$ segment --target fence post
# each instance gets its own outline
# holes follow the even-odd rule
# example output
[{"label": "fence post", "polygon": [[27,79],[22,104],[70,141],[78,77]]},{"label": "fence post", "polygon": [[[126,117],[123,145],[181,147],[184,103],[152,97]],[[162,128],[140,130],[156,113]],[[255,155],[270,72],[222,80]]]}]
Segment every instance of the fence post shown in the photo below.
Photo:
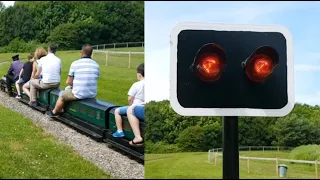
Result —
[{"label": "fence post", "polygon": [[127,41],[127,47],[128,49],[128,44],[129,44]]},{"label": "fence post", "polygon": [[315,164],[315,169],[316,179],[318,179],[318,161],[316,159]]},{"label": "fence post", "polygon": [[116,45],[114,42],[114,50]]},{"label": "fence post", "polygon": [[263,147],[263,153],[264,151],[264,145]]},{"label": "fence post", "polygon": [[279,146],[277,148],[279,153]]},{"label": "fence post", "polygon": [[248,175],[250,172],[249,168],[250,170],[250,168],[249,155],[247,158],[247,171]]},{"label": "fence post", "polygon": [[249,146],[249,151],[251,151],[251,146]]},{"label": "fence post", "polygon": [[128,69],[130,69],[131,65],[131,52],[129,52],[129,62]]},{"label": "fence post", "polygon": [[218,152],[216,152],[215,155],[215,167],[217,164],[217,156]]},{"label": "fence post", "polygon": [[106,51],[106,65],[105,63],[106,67],[108,63],[108,51]]},{"label": "fence post", "polygon": [[278,177],[278,158],[276,158],[276,177]]},{"label": "fence post", "polygon": [[104,44],[104,48],[105,50],[105,45],[107,44]]}]

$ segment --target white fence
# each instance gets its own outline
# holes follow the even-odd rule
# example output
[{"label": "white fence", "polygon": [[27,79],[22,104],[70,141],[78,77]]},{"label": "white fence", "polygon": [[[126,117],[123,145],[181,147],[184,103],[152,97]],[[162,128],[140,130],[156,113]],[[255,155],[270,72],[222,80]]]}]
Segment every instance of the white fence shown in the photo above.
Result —
[{"label": "white fence", "polygon": [[[298,160],[290,159],[285,159],[274,157],[276,158],[267,158],[255,157],[243,156],[239,156],[239,159],[245,159],[247,162],[247,172],[249,175],[250,171],[250,161],[256,160],[259,161],[274,161],[275,163],[275,173],[278,178],[278,171],[279,161],[283,162],[298,163],[304,164],[315,165],[315,178],[318,179],[318,168],[319,162],[317,161]],[[248,146],[246,147],[240,147],[239,150],[246,150],[250,151],[259,150],[267,151],[268,150],[278,150],[278,151],[294,149],[290,147],[280,147],[260,146]],[[217,149],[212,149],[208,151],[208,163],[212,164],[217,165],[218,158],[224,155],[221,153],[223,149],[221,148],[215,148]]]},{"label": "white fence", "polygon": [[93,49],[98,50],[110,49],[121,48],[138,47],[144,47],[144,42],[126,42],[124,43],[112,43],[108,44],[92,45]]},{"label": "white fence", "polygon": [[[110,61],[114,61],[112,62],[118,61],[116,64],[120,65],[119,64],[123,65],[125,62],[126,58],[128,63],[127,66],[129,70],[132,66],[132,64],[138,64],[131,61],[137,62],[135,61],[143,61],[141,60],[135,60],[138,59],[145,58],[143,57],[140,56],[142,55],[144,56],[144,52],[130,52],[110,51],[94,50],[93,52],[93,56],[95,56],[100,53],[99,57],[100,55],[99,59],[102,60],[101,54],[103,54],[103,56],[105,59],[105,66],[109,66],[107,65],[111,64],[107,62]],[[136,56],[134,55],[141,55],[139,56],[141,57]],[[113,64],[115,64],[116,63],[111,63]],[[134,60],[132,59],[135,58]]]}]

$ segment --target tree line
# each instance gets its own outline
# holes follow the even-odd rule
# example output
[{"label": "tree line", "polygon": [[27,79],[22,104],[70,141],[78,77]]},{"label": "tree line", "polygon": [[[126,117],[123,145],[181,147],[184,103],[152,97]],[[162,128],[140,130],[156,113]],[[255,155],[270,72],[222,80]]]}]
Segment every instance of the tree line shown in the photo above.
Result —
[{"label": "tree line", "polygon": [[1,1],[0,6],[0,52],[31,52],[35,46],[37,46],[54,42],[58,44],[60,49],[64,50],[79,49],[85,43],[94,44],[103,44],[123,42],[144,42],[144,2],[136,1],[124,2],[126,1],[34,1],[16,1],[14,6],[6,8]]},{"label": "tree line", "polygon": [[[169,101],[156,102],[153,101],[146,104],[146,114],[147,124],[144,136],[146,140],[146,153],[164,153],[186,151],[207,151],[210,149],[222,147],[222,131],[223,129],[221,117],[183,117],[174,112],[170,105]],[[316,144],[320,144],[320,110],[319,106],[312,106],[297,103],[291,113],[284,117],[239,117],[239,146],[277,146],[296,147],[301,145]]]}]

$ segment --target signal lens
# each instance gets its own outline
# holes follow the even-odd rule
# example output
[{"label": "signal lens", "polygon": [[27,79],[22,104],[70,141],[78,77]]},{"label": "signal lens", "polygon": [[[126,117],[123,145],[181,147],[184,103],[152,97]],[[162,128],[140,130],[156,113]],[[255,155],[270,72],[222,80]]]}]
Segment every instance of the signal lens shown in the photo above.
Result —
[{"label": "signal lens", "polygon": [[272,73],[273,65],[272,61],[268,56],[262,55],[256,55],[258,56],[253,58],[255,58],[254,67],[254,71],[257,76],[262,78],[267,77]]},{"label": "signal lens", "polygon": [[212,54],[205,57],[198,66],[198,70],[205,76],[211,77],[216,76],[220,73],[221,69],[221,63],[219,58],[216,54]]},{"label": "signal lens", "polygon": [[193,65],[196,75],[200,80],[208,82],[212,82],[215,81],[219,79],[223,70],[225,64],[226,56],[222,48],[219,46],[215,44],[207,44],[200,49],[197,54]]},{"label": "signal lens", "polygon": [[246,74],[251,81],[260,83],[263,82],[268,79],[271,75],[275,66],[278,62],[278,55],[277,53],[272,47],[268,46],[263,46],[265,47],[258,48],[254,54],[247,60],[246,64],[246,68],[245,70]]}]

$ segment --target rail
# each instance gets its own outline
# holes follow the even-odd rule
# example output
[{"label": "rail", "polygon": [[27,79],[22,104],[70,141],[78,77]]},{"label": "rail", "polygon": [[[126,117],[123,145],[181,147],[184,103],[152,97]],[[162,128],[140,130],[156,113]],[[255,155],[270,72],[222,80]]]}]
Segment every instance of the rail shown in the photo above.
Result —
[{"label": "rail", "polygon": [[[311,165],[315,165],[315,178],[318,179],[318,167],[319,163],[316,159],[316,161],[302,160],[288,159],[276,158],[278,157],[272,158],[265,158],[257,157],[243,156],[239,156],[239,159],[243,159],[247,160],[247,171],[248,175],[250,172],[250,160],[267,161],[275,161],[276,169],[276,175],[278,178],[278,171],[279,161],[293,163],[307,164]],[[224,149],[220,148],[215,148],[217,149],[212,149],[208,151],[208,163],[211,164],[217,165],[218,156],[222,156],[224,155],[220,152]],[[291,147],[278,147],[258,146],[249,146],[247,147],[240,147],[239,150],[242,149],[250,149],[255,148],[257,149],[262,148],[265,150],[266,148],[271,149],[278,149],[278,152],[281,148],[286,149],[294,149]]]}]

